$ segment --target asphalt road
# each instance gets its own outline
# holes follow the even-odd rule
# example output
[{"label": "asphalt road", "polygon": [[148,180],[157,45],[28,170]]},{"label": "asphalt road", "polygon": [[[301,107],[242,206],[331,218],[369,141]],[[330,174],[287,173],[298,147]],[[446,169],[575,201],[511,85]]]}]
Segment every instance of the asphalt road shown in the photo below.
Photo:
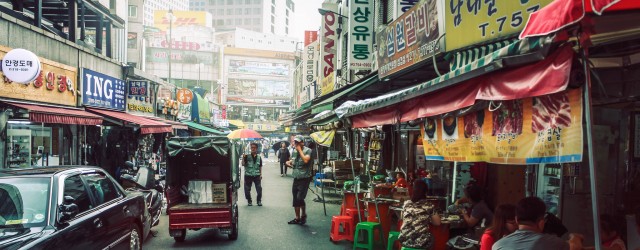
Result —
[{"label": "asphalt road", "polygon": [[[254,206],[249,207],[244,197],[243,186],[239,191],[239,238],[235,241],[228,240],[227,235],[221,234],[216,230],[204,229],[197,231],[187,231],[186,241],[177,244],[168,234],[168,216],[163,216],[159,225],[151,229],[157,233],[155,237],[151,236],[146,239],[142,249],[168,249],[172,248],[185,249],[290,249],[352,249],[352,243],[347,241],[333,243],[329,240],[331,221],[331,216],[339,213],[339,204],[334,204],[342,198],[325,189],[325,201],[334,201],[334,203],[326,203],[327,216],[324,215],[322,203],[313,201],[316,196],[310,190],[306,199],[308,219],[306,225],[288,225],[287,222],[295,217],[291,204],[292,200],[291,187],[293,180],[290,176],[281,178],[279,167],[272,154],[270,159],[265,159],[263,173],[263,207],[258,207],[255,203],[255,188],[251,189],[254,202]],[[315,191],[312,183],[310,188]],[[320,188],[317,192],[320,196]]]}]

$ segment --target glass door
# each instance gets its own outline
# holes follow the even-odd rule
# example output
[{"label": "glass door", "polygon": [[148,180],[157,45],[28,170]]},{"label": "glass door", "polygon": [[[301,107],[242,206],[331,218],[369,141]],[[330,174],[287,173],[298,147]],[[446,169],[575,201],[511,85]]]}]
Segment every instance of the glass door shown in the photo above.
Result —
[{"label": "glass door", "polygon": [[538,168],[537,179],[536,196],[540,198],[546,203],[547,211],[555,215],[560,219],[561,213],[560,207],[561,203],[561,196],[562,171],[562,166],[559,164],[540,164]]}]

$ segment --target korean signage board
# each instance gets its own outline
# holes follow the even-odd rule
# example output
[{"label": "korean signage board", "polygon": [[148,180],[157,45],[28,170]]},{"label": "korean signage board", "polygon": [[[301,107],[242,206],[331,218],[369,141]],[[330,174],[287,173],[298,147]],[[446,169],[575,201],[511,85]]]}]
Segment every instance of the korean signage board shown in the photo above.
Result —
[{"label": "korean signage board", "polygon": [[229,65],[228,72],[230,73],[269,76],[288,77],[290,72],[289,65],[290,64],[282,63],[263,62],[240,60],[233,60],[233,59],[229,61]]},{"label": "korean signage board", "polygon": [[228,96],[255,97],[279,97],[283,99],[287,99],[291,97],[291,89],[289,81],[265,80],[239,79],[235,78],[229,78],[228,81],[229,86],[228,91]]},{"label": "korean signage board", "polygon": [[327,12],[322,17],[321,21],[320,44],[320,66],[319,79],[321,91],[321,96],[329,93],[333,91],[335,87],[335,73],[337,62],[338,35],[336,31],[339,26],[338,18],[341,18],[335,13],[338,13],[338,5],[333,3],[328,3],[324,2],[321,7]]},{"label": "korean signage board", "polygon": [[378,74],[381,79],[429,58],[442,50],[442,41],[438,42],[438,37],[442,34],[441,30],[442,24],[437,5],[438,1],[431,1],[423,0],[416,5],[390,24],[383,30],[377,34],[378,53],[377,62],[379,67]]},{"label": "korean signage board", "polygon": [[[219,53],[211,52],[196,51],[184,50],[171,50],[172,59],[172,63],[198,64],[201,63],[209,65],[218,65],[218,61]],[[150,62],[164,63],[168,63],[169,55],[169,49],[161,48],[147,48],[146,51],[147,60]]]},{"label": "korean signage board", "polygon": [[125,110],[125,104],[126,84],[124,80],[93,71],[85,68],[81,68],[82,92],[82,104],[86,106],[102,108],[123,111]]},{"label": "korean signage board", "polygon": [[[77,87],[77,68],[65,65],[42,58],[38,58],[40,71],[34,80],[26,83],[16,83],[10,80],[4,73],[0,71],[0,97],[4,98],[53,104],[69,106],[77,106],[77,97],[76,93]],[[0,58],[4,58],[11,49],[6,47],[0,46]],[[18,66],[22,63],[19,61]]]},{"label": "korean signage board", "polygon": [[475,0],[445,0],[446,46],[447,51],[451,51],[477,44],[488,42],[516,34],[522,30],[527,22],[530,14],[547,5],[554,0],[521,0],[517,1]]},{"label": "korean signage board", "polygon": [[406,12],[410,10],[413,6],[417,4],[420,0],[396,0],[397,5],[396,6],[395,11],[396,9],[396,17],[400,17],[401,16]]},{"label": "korean signage board", "polygon": [[373,30],[374,12],[374,8],[373,4],[374,0],[349,0],[350,2],[349,8],[350,12],[349,25],[349,46],[348,51],[350,51],[348,59],[349,70],[371,70],[372,64],[373,38],[374,28]]},{"label": "korean signage board", "polygon": [[0,68],[7,79],[15,83],[21,83],[25,84],[33,81],[39,76],[40,70],[41,65],[39,59],[33,52],[23,49],[13,49],[6,53],[1,59],[1,64]]},{"label": "korean signage board", "polygon": [[315,42],[318,38],[318,31],[305,31],[304,45],[307,46],[313,42]]},{"label": "korean signage board", "polygon": [[252,123],[247,123],[247,128],[250,129],[257,131],[274,131],[279,129],[280,127],[280,125],[276,124],[270,124]]},{"label": "korean signage board", "polygon": [[210,13],[203,11],[172,11],[173,21],[170,23],[171,15],[169,15],[167,10],[154,10],[154,26],[160,30],[165,31],[169,29],[170,24],[172,29],[183,26],[193,26],[191,25],[199,26],[212,27],[213,19],[212,21],[212,16]]},{"label": "korean signage board", "polygon": [[312,86],[316,82],[318,75],[317,65],[319,53],[319,43],[317,40],[305,46],[303,57],[302,76],[302,87],[308,86]]},{"label": "korean signage board", "polygon": [[254,58],[257,57],[277,59],[292,60],[296,59],[294,53],[290,52],[284,52],[264,50],[248,49],[241,48],[225,47],[224,52],[225,56],[234,55],[241,56],[245,56]]},{"label": "korean signage board", "polygon": [[461,117],[427,118],[425,122],[421,127],[425,156],[426,160],[436,160],[466,162],[486,162],[500,164],[514,164],[523,165],[528,164],[578,162],[582,161],[583,146],[582,109],[582,97],[580,88],[543,96],[510,101],[494,102],[490,104],[489,108],[469,113]]},{"label": "korean signage board", "polygon": [[127,91],[127,113],[151,116],[155,114],[155,109],[153,89],[148,81],[135,81],[131,80],[133,81],[129,81]]}]

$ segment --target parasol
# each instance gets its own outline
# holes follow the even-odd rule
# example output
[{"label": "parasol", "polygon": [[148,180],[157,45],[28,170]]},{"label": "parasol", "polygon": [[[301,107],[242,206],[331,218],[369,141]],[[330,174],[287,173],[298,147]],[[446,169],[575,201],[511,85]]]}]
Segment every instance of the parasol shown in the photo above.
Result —
[{"label": "parasol", "polygon": [[230,139],[258,139],[263,138],[259,133],[253,130],[249,129],[237,129],[228,134],[227,137]]},{"label": "parasol", "polygon": [[274,143],[271,148],[275,151],[278,151],[281,147],[281,143],[285,143],[287,148],[288,147],[290,146],[290,142],[286,141],[279,141],[275,143]]}]

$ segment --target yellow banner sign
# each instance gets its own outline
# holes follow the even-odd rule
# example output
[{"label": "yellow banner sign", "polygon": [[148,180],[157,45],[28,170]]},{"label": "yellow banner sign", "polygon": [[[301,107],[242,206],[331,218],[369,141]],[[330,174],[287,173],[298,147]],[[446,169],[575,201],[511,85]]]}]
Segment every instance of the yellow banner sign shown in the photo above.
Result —
[{"label": "yellow banner sign", "polygon": [[[173,20],[171,23],[172,28],[176,28],[182,26],[198,25],[200,26],[211,27],[212,17],[210,13],[203,11],[172,11]],[[170,23],[170,15],[167,10],[154,10],[154,26],[159,29],[163,31],[168,30]]]},{"label": "yellow banner sign", "polygon": [[472,112],[460,117],[428,118],[421,126],[421,130],[426,160],[434,160],[468,162],[485,162],[501,164],[514,164],[523,165],[528,164],[551,163],[578,162],[582,161],[583,144],[582,117],[582,98],[580,88],[549,95],[512,101],[494,102],[486,109]]},{"label": "yellow banner sign", "polygon": [[332,72],[326,77],[322,79],[320,87],[321,87],[321,92],[320,96],[327,94],[333,91],[335,87],[335,72]]},{"label": "yellow banner sign", "polygon": [[[9,80],[0,72],[0,97],[27,101],[31,101],[69,106],[77,106],[77,98],[76,94],[77,86],[77,68],[65,65],[40,57],[41,65],[41,71],[37,78],[32,82],[26,84],[14,83]],[[0,45],[0,58],[3,58],[6,53],[12,49]]]},{"label": "yellow banner sign", "polygon": [[511,0],[507,1],[485,0],[445,0],[446,48],[447,52],[473,45],[486,42],[515,34],[521,31],[524,27],[528,19],[530,14],[547,5],[554,0]]}]

